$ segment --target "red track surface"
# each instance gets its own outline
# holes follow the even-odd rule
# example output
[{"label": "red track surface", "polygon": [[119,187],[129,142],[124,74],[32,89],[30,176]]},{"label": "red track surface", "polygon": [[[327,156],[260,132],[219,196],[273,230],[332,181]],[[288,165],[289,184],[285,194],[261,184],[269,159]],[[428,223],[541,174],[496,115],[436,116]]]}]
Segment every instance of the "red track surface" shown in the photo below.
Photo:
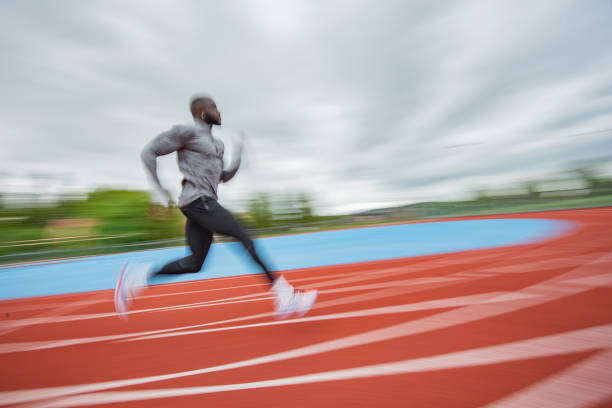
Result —
[{"label": "red track surface", "polygon": [[240,406],[325,407],[348,406],[473,407],[477,406],[550,407],[612,406],[612,208],[587,210],[531,213],[527,216],[575,221],[578,227],[565,236],[537,244],[286,272],[286,277],[297,286],[320,288],[320,298],[313,311],[303,318],[276,322],[271,316],[272,303],[261,276],[233,277],[151,287],[137,300],[127,322],[121,321],[113,312],[112,291],[0,301],[0,403],[7,406],[63,407],[88,405],[134,407]]}]

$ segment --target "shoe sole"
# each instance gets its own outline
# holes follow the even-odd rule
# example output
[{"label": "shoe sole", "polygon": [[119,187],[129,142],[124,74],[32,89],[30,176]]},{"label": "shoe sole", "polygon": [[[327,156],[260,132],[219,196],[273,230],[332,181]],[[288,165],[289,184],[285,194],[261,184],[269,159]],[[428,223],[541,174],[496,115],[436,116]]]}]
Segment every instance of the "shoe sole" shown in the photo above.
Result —
[{"label": "shoe sole", "polygon": [[127,262],[124,262],[120,269],[120,271],[115,290],[114,297],[114,303],[116,311],[122,319],[126,319],[124,315],[125,311],[121,311],[119,304],[120,303],[119,294],[122,289],[123,281],[124,281],[125,273],[127,265]]},{"label": "shoe sole", "polygon": [[308,313],[315,303],[318,296],[318,290],[314,290],[306,293],[313,293],[313,295],[312,300],[308,302],[308,304],[301,307],[298,310],[295,316],[297,317],[301,317]]},{"label": "shoe sole", "polygon": [[290,317],[291,317],[292,313],[294,313],[293,309],[289,311],[286,311],[282,312],[276,311],[274,315],[274,318],[278,320],[284,320]]}]

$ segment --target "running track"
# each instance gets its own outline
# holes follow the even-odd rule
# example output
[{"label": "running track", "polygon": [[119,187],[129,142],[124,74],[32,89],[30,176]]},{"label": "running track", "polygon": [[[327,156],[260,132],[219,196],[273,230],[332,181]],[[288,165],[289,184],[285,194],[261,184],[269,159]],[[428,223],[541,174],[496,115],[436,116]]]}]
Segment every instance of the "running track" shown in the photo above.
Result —
[{"label": "running track", "polygon": [[320,289],[320,298],[314,309],[304,318],[280,321],[271,318],[272,303],[261,276],[247,275],[156,285],[142,294],[125,323],[113,313],[112,290],[104,290],[4,300],[0,302],[0,404],[4,406],[39,407],[107,406],[112,407],[194,406],[335,407],[340,406],[421,407],[612,407],[612,207],[598,209],[546,212],[471,219],[553,219],[572,223],[556,235],[517,245],[286,270],[284,275],[298,287]]}]

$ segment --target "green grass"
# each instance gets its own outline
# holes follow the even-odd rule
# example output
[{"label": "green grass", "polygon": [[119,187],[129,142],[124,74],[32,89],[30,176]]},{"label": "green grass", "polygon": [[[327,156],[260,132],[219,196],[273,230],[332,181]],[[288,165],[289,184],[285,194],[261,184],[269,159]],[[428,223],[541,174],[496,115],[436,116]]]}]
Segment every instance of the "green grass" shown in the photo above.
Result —
[{"label": "green grass", "polygon": [[499,214],[519,212],[571,209],[606,206],[612,206],[612,195],[604,195],[606,196],[588,197],[558,200],[538,203],[531,203],[512,206],[503,206],[482,210],[474,211],[476,210],[458,211],[452,215],[478,215]]},{"label": "green grass", "polygon": [[[370,221],[365,220],[353,223],[348,223],[342,219],[338,219],[336,224],[325,223],[320,225],[306,225],[302,227],[297,226],[293,227],[289,226],[279,230],[261,231],[253,236],[258,237],[264,237],[295,234],[307,232],[316,232],[376,225],[380,225],[429,219],[481,215],[487,215],[536,211],[571,209],[595,207],[612,206],[612,195],[575,198],[515,205],[508,205],[492,202],[490,207],[474,209],[449,208],[448,204],[443,208],[432,207],[429,212],[434,214],[421,216],[381,219],[377,219]],[[67,245],[60,251],[49,253],[29,253],[17,254],[0,259],[1,264],[68,257],[107,254],[143,249],[149,249],[180,245],[183,243],[182,238],[177,238],[156,242],[136,242],[123,246],[101,246],[89,248],[71,248]],[[29,239],[36,231],[19,231],[19,228],[11,228],[11,240],[23,239],[26,235]],[[7,255],[12,252],[9,248],[3,248],[0,254]],[[39,247],[37,249],[50,249],[51,245]],[[228,239],[218,239],[220,243]]]}]

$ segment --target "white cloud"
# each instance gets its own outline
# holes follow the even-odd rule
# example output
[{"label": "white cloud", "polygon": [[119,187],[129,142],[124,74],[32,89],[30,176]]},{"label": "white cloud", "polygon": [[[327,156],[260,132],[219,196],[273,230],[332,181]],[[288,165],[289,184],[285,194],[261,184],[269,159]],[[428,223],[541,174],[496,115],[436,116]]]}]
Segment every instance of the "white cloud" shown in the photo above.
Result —
[{"label": "white cloud", "polygon": [[[40,189],[41,181],[26,182],[30,173],[47,174],[55,181],[46,183],[45,190],[72,191],[105,185],[132,188],[150,188],[137,156],[145,142],[175,123],[190,121],[186,103],[192,92],[211,92],[221,108],[226,128],[217,132],[231,144],[231,136],[240,128],[248,133],[247,157],[237,178],[221,189],[221,199],[235,208],[256,191],[304,191],[312,194],[321,209],[330,212],[373,205],[459,197],[476,189],[553,173],[572,161],[612,151],[612,131],[572,137],[566,135],[612,128],[612,51],[609,46],[611,9],[609,3],[469,1],[464,2],[334,1],[322,3],[302,1],[205,2],[187,1],[80,2],[36,3],[7,1],[0,5],[0,52],[8,63],[0,67],[0,83],[4,96],[0,102],[0,172],[6,190]],[[160,176],[177,195],[181,177],[173,156],[160,159]]]}]

